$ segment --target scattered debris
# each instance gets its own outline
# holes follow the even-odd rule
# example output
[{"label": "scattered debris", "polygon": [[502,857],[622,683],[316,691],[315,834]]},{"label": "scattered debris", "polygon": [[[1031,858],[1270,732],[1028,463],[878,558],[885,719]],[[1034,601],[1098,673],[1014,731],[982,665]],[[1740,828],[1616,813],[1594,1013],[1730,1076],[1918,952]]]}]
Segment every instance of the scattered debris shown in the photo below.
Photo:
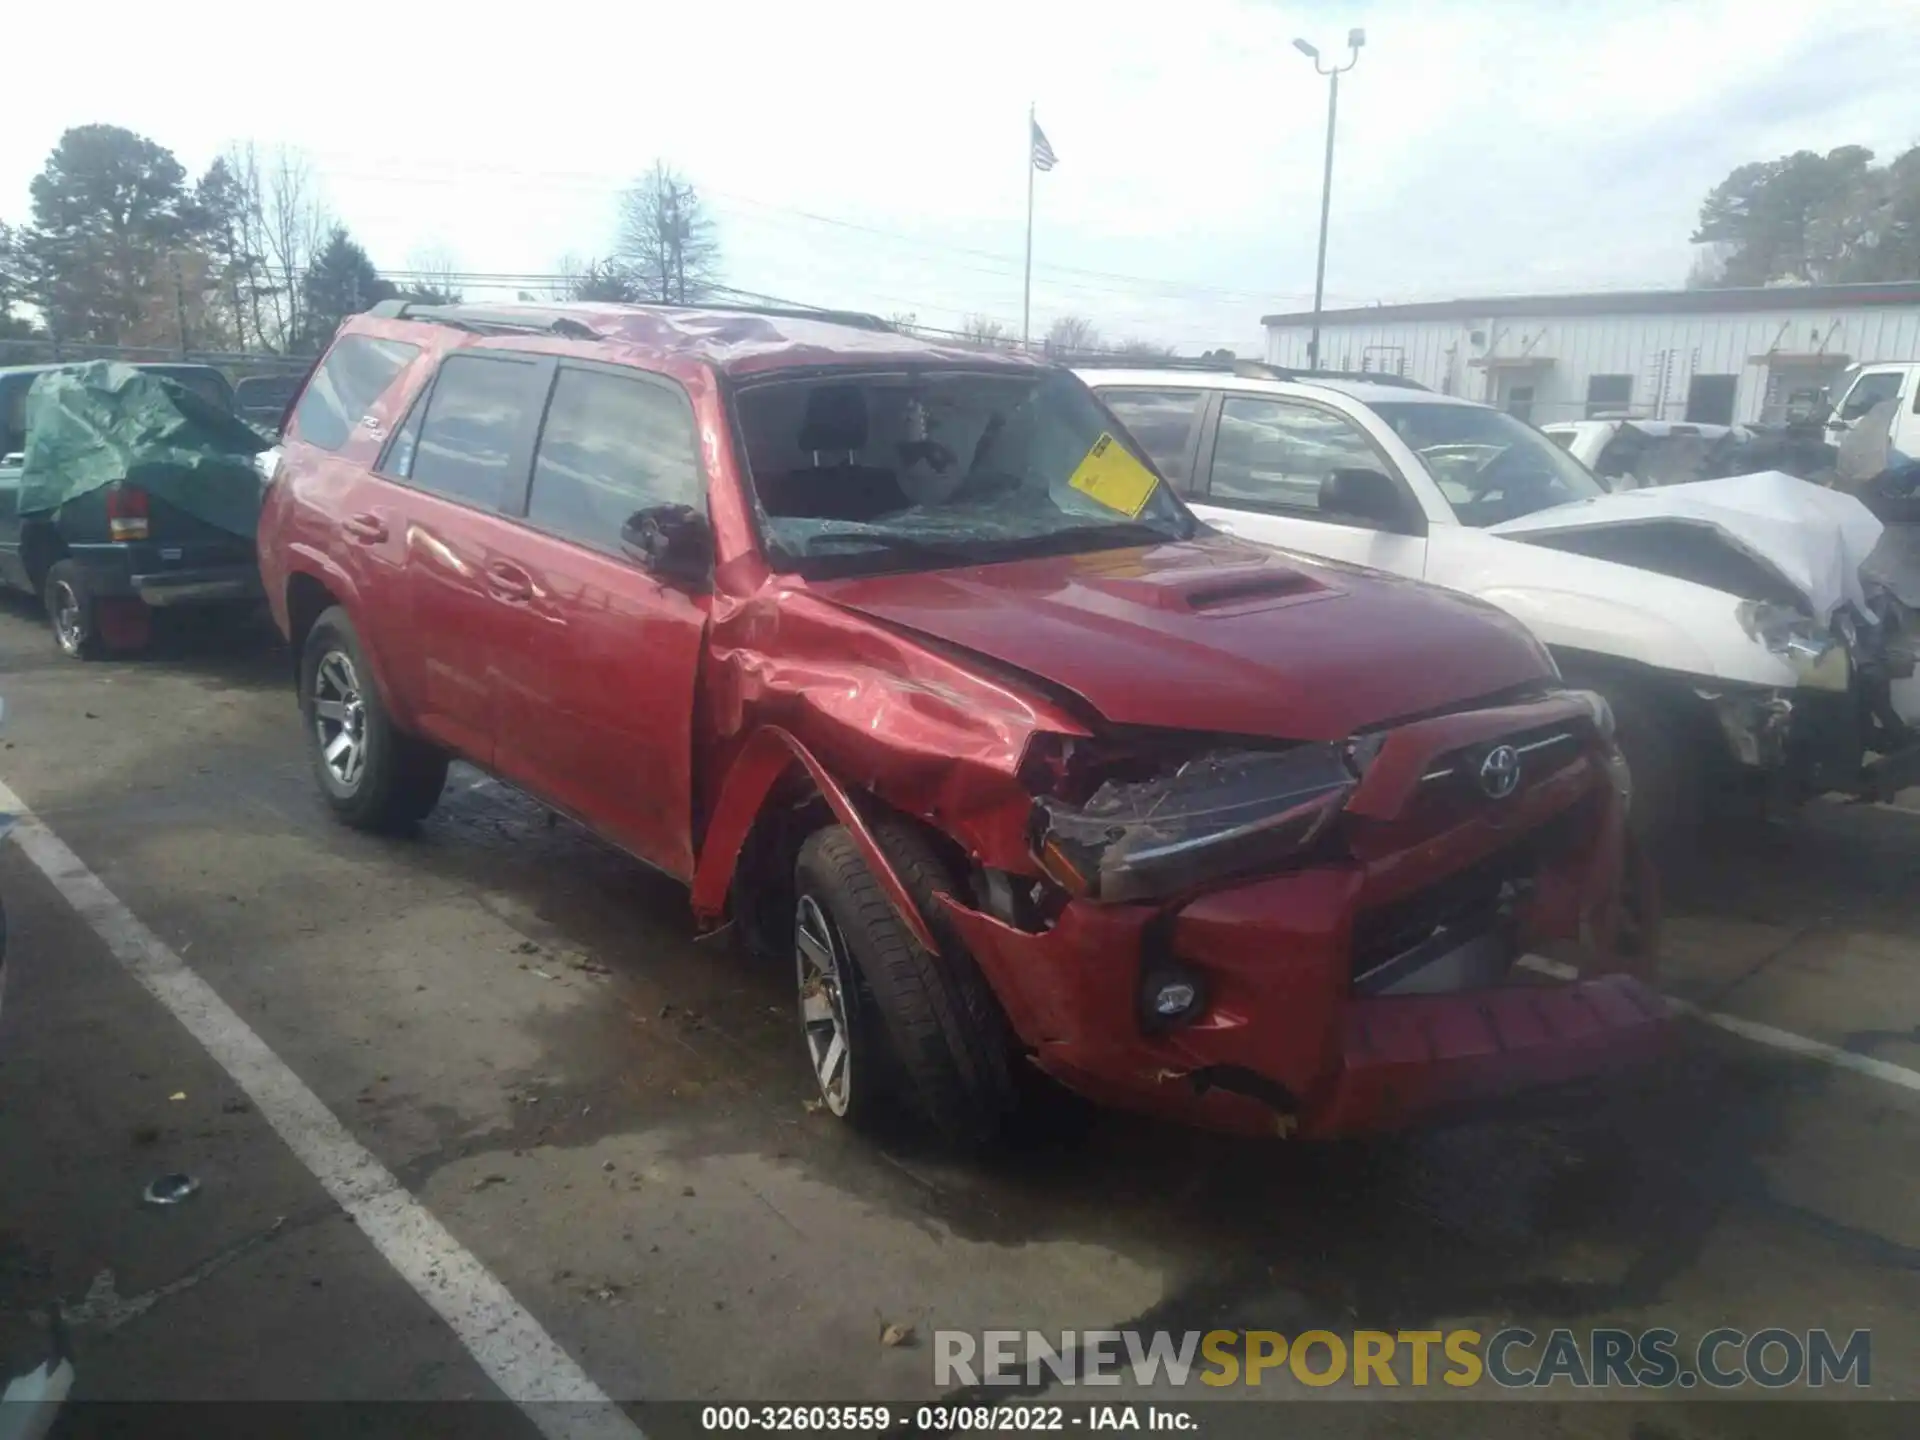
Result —
[{"label": "scattered debris", "polygon": [[168,1099],[172,1102],[181,1102],[187,1099],[186,1091],[179,1091],[171,1094]]},{"label": "scattered debris", "polygon": [[612,1173],[616,1170],[616,1165],[614,1161],[610,1159],[604,1161],[601,1168],[604,1172]]},{"label": "scattered debris", "polygon": [[566,956],[566,962],[571,968],[585,973],[597,975],[608,975],[612,973],[610,967],[576,952]]},{"label": "scattered debris", "polygon": [[895,1323],[886,1323],[880,1331],[879,1342],[885,1348],[913,1348],[916,1343],[916,1331],[914,1326]]},{"label": "scattered debris", "polygon": [[529,940],[522,940],[512,948],[514,953],[530,955],[539,953],[541,947],[536,943]]},{"label": "scattered debris", "polygon": [[496,1184],[508,1184],[508,1177],[502,1174],[490,1173],[476,1179],[469,1187],[471,1191],[477,1192]]},{"label": "scattered debris", "polygon": [[537,967],[529,967],[531,973],[542,980],[551,981],[558,978],[550,973]]},{"label": "scattered debris", "polygon": [[165,1207],[179,1204],[195,1195],[200,1190],[200,1182],[188,1174],[176,1172],[158,1177],[149,1183],[143,1192],[142,1200],[149,1205]]},{"label": "scattered debris", "polygon": [[694,1197],[696,1193],[695,1187],[688,1185],[683,1187],[683,1196],[688,1197]]},{"label": "scattered debris", "polygon": [[658,1013],[659,1018],[666,1019],[670,1017],[675,1007],[670,1003],[662,1005]]},{"label": "scattered debris", "polygon": [[606,1282],[590,1292],[593,1297],[604,1302],[617,1302],[623,1292],[624,1286],[611,1282]]},{"label": "scattered debris", "polygon": [[814,1098],[803,1101],[803,1109],[810,1114],[820,1112],[824,1107],[824,1101],[819,1098]]}]

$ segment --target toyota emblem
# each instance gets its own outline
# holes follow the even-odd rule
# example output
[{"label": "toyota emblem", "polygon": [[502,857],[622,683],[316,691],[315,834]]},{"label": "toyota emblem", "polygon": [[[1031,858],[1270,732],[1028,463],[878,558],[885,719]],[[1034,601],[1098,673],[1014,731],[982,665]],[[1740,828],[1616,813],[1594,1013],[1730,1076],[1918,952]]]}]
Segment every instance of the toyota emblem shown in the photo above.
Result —
[{"label": "toyota emblem", "polygon": [[1479,769],[1479,784],[1485,794],[1495,800],[1505,799],[1513,793],[1519,783],[1521,772],[1520,758],[1514,746],[1503,744],[1495,747],[1488,752]]}]

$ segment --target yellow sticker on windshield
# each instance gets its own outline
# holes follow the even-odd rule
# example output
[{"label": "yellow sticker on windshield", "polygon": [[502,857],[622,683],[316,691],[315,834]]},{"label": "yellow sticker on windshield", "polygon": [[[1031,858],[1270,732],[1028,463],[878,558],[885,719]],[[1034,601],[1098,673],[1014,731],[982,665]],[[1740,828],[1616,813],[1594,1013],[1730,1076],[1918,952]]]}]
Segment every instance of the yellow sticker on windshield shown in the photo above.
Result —
[{"label": "yellow sticker on windshield", "polygon": [[1070,477],[1068,484],[1101,504],[1135,519],[1144,508],[1159,482],[1156,476],[1109,433],[1102,433]]}]

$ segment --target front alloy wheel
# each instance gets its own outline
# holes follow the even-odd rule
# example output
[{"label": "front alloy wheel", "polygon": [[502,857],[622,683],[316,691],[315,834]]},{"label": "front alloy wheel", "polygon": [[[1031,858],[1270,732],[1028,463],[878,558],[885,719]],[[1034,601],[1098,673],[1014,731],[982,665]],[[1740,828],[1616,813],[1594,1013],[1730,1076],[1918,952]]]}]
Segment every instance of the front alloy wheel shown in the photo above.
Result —
[{"label": "front alloy wheel", "polygon": [[314,672],[312,717],[324,764],[342,791],[349,794],[356,790],[365,771],[367,756],[367,715],[364,697],[352,658],[340,650],[332,650],[323,656]]},{"label": "front alloy wheel", "polygon": [[844,943],[829,914],[811,894],[802,894],[797,905],[795,923],[795,947],[801,1016],[810,1056],[824,1103],[835,1116],[845,1116],[851,1102],[854,1076],[845,988],[852,980]]}]

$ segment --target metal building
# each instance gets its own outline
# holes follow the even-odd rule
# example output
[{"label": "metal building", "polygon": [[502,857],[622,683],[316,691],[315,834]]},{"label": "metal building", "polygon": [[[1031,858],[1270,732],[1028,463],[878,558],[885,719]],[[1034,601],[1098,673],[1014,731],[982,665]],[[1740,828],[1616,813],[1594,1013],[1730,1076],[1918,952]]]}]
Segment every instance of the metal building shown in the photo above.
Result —
[{"label": "metal building", "polygon": [[[1612,414],[1720,423],[1774,421],[1833,381],[1848,365],[1877,360],[1920,359],[1920,283],[1630,292],[1504,297],[1386,305],[1322,312],[1321,354],[1325,368],[1386,371],[1409,377],[1439,391],[1493,403],[1536,423]],[[1263,316],[1269,362],[1302,368],[1309,364],[1310,312]]]}]

